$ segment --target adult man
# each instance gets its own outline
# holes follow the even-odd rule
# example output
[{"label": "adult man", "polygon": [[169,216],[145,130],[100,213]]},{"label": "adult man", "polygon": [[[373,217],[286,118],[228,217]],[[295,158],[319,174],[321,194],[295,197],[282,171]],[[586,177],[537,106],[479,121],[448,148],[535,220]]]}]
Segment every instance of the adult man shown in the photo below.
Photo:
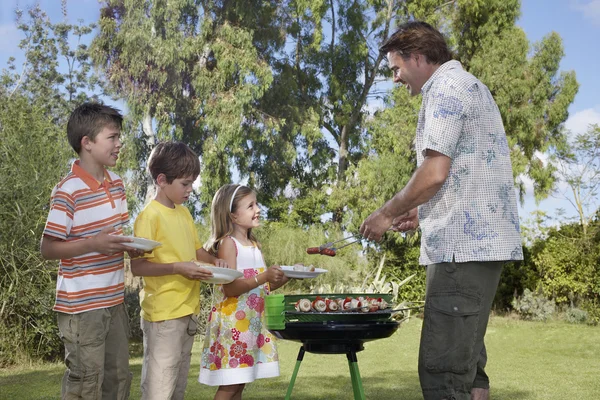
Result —
[{"label": "adult man", "polygon": [[420,225],[422,231],[420,264],[427,265],[427,282],[424,317],[419,356],[419,375],[424,398],[428,400],[489,399],[489,381],[484,369],[487,357],[483,341],[492,303],[504,261],[523,259],[514,183],[508,145],[499,110],[487,87],[463,69],[458,61],[451,60],[451,54],[442,35],[427,23],[409,22],[401,26],[379,49],[387,55],[394,82],[406,85],[411,95],[423,94],[416,135],[417,169],[405,187],[363,222],[359,232],[366,238],[378,241],[386,230],[408,231]]}]

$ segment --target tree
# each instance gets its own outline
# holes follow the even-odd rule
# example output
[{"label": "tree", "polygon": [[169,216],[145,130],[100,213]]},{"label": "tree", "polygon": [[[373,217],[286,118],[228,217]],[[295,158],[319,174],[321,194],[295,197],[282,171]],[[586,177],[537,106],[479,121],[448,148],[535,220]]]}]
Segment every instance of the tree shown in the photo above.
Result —
[{"label": "tree", "polygon": [[[16,13],[18,27],[25,37],[19,45],[23,52],[24,63],[21,70],[17,70],[14,59],[9,60],[8,68],[0,76],[0,286],[0,367],[22,360],[56,359],[60,355],[61,347],[53,311],[56,274],[56,263],[43,260],[39,252],[39,242],[47,215],[51,189],[69,169],[69,160],[75,155],[66,141],[66,122],[71,111],[78,104],[93,97],[92,92],[97,86],[98,82],[91,72],[87,49],[82,41],[91,30],[90,26],[63,23],[53,24],[37,5],[24,14],[20,9]],[[78,43],[71,47],[73,39]]]},{"label": "tree", "polygon": [[[564,189],[558,188],[559,195],[569,201],[575,209],[579,217],[579,222],[582,227],[584,236],[587,235],[588,226],[597,208],[597,197],[600,184],[600,125],[592,124],[585,133],[576,135],[573,143],[563,149],[558,149],[552,158],[555,163],[559,180],[568,187]],[[567,196],[567,190],[571,190],[571,196]]]},{"label": "tree", "polygon": [[[131,140],[135,144],[130,148],[141,150],[130,159],[138,165],[143,165],[156,140],[177,139],[189,144],[203,159],[201,203],[205,206],[219,186],[231,180],[231,169],[234,165],[245,176],[251,144],[246,135],[253,125],[269,123],[263,118],[255,118],[259,113],[253,111],[254,103],[272,82],[272,76],[268,65],[260,56],[250,31],[243,26],[230,23],[227,14],[241,9],[242,3],[182,0],[165,2],[161,1],[136,0],[127,2],[120,0],[107,0],[102,2],[100,32],[93,41],[94,61],[102,70],[112,93],[126,100],[134,126],[139,127]],[[270,5],[260,5],[261,17],[265,17]],[[143,181],[143,169],[136,168],[139,181]],[[255,11],[248,3],[243,9]]]}]

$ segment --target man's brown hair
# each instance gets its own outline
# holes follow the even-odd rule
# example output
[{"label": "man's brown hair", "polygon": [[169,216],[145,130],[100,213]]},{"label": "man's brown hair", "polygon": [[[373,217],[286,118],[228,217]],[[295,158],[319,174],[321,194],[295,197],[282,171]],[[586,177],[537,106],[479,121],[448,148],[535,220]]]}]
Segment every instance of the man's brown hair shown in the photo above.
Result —
[{"label": "man's brown hair", "polygon": [[81,140],[86,136],[93,142],[97,134],[102,131],[105,127],[117,128],[120,130],[122,126],[123,117],[118,109],[98,103],[88,102],[78,106],[71,114],[67,126],[67,138],[72,148],[79,154],[81,151]]},{"label": "man's brown hair", "polygon": [[397,31],[392,34],[383,44],[379,49],[380,53],[385,55],[390,52],[396,52],[405,59],[409,58],[411,54],[422,54],[425,58],[427,63],[440,65],[452,59],[452,55],[442,34],[432,26],[427,23],[419,21],[412,21],[400,25]]},{"label": "man's brown hair", "polygon": [[149,158],[147,169],[155,183],[159,174],[165,174],[167,183],[171,184],[176,179],[190,177],[197,177],[200,172],[200,164],[198,156],[185,144],[180,142],[161,142],[152,151]]}]

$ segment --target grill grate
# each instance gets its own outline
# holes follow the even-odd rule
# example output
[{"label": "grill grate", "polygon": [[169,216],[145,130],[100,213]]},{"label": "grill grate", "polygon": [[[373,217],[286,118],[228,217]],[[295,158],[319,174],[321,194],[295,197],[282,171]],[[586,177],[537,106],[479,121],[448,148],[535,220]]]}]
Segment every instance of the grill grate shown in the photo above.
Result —
[{"label": "grill grate", "polygon": [[392,313],[391,309],[380,310],[371,312],[351,311],[323,312],[318,312],[314,311],[308,312],[299,312],[295,310],[295,305],[298,300],[302,299],[315,300],[317,296],[331,299],[351,297],[351,298],[368,297],[383,298],[389,305],[392,300],[392,294],[366,293],[343,293],[339,294],[311,294],[289,295],[284,295],[284,307],[285,323],[299,323],[322,322],[357,322],[380,321],[389,320]]}]

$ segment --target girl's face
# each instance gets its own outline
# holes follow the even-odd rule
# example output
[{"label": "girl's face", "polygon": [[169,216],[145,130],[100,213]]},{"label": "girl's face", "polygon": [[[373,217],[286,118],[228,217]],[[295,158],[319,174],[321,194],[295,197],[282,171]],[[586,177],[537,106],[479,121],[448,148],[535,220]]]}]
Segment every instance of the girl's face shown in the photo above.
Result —
[{"label": "girl's face", "polygon": [[257,202],[256,196],[253,192],[238,201],[237,205],[236,210],[232,215],[233,222],[237,225],[243,228],[248,229],[258,227],[260,224],[260,209]]}]

